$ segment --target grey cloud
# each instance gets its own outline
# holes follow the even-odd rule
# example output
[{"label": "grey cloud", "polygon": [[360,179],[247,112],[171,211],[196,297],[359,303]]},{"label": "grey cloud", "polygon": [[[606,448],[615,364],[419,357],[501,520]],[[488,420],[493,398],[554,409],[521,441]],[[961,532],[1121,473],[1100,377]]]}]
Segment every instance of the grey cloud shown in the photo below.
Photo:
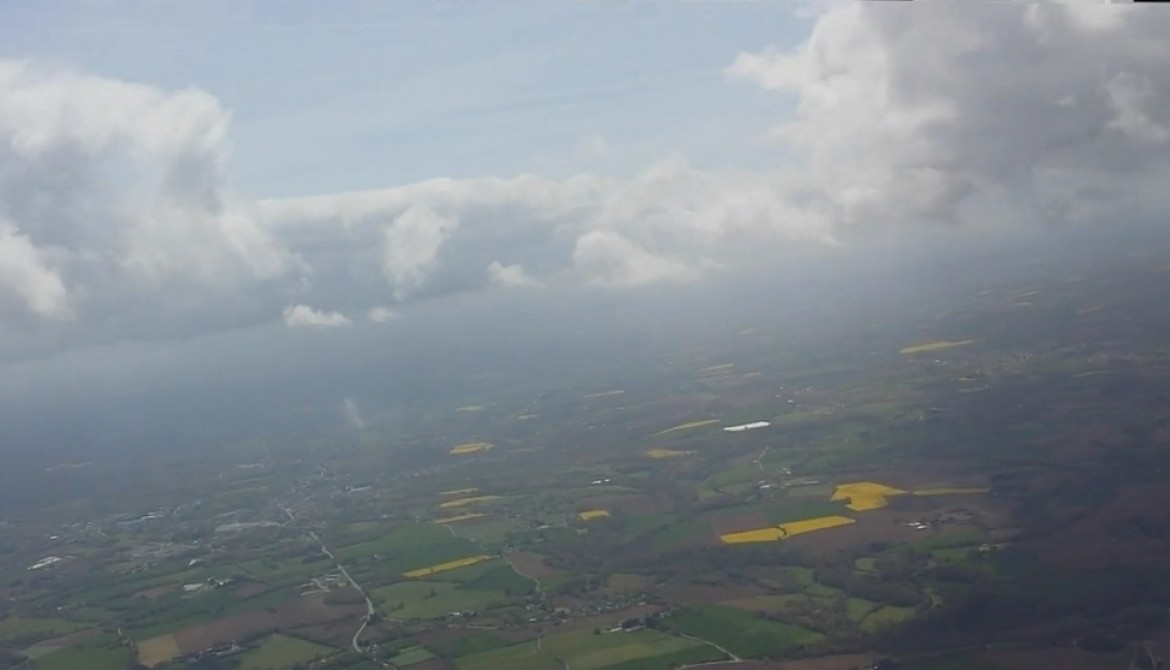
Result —
[{"label": "grey cloud", "polygon": [[1048,3],[808,3],[805,8],[818,14],[811,38],[794,50],[771,48],[739,55],[727,69],[728,78],[795,96],[797,114],[774,128],[778,168],[764,171],[698,168],[681,156],[668,156],[627,179],[584,174],[562,180],[527,174],[509,178],[437,179],[386,189],[258,201],[233,191],[226,177],[228,114],[210,94],[195,90],[169,91],[19,62],[0,62],[0,321],[7,331],[52,326],[62,345],[91,338],[173,336],[266,322],[319,327],[360,321],[381,323],[408,311],[404,304],[441,295],[517,285],[622,287],[688,281],[749,266],[766,267],[783,251],[833,246],[888,227],[943,222],[985,227],[1051,222],[1107,222],[1136,213],[1166,212],[1170,129],[1169,16],[1139,7],[1086,8]]},{"label": "grey cloud", "polygon": [[[915,4],[839,3],[823,11],[809,40],[790,52],[772,48],[741,54],[727,70],[729,78],[791,93],[798,99],[798,117],[775,128],[772,135],[807,159],[809,184],[842,226],[880,226],[908,222],[949,221],[980,225],[992,217],[1014,223],[1099,216],[1101,196],[1161,208],[1169,204],[1161,192],[1142,190],[1127,177],[1139,172],[1166,172],[1168,154],[1165,148],[1170,72],[1163,66],[1170,54],[1164,36],[1170,27],[1170,16],[1140,7],[1081,4],[932,2]],[[1094,184],[1092,191],[1075,187],[1079,184]]]}]

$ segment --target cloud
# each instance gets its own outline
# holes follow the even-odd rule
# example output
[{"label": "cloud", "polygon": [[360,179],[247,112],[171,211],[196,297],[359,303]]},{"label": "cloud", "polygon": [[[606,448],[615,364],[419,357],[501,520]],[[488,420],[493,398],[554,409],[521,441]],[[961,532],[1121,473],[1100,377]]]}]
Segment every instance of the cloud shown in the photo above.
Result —
[{"label": "cloud", "polygon": [[521,265],[517,264],[511,265],[505,265],[497,261],[492,261],[487,268],[492,281],[498,284],[509,287],[542,287],[543,283],[529,276]]},{"label": "cloud", "polygon": [[610,157],[614,150],[613,145],[604,137],[600,135],[594,134],[585,137],[578,141],[576,148],[576,153],[583,158],[590,160],[601,160]]},{"label": "cloud", "polygon": [[365,430],[365,422],[362,417],[356,402],[351,398],[348,397],[343,399],[342,410],[347,422],[352,426],[360,430]]},{"label": "cloud", "polygon": [[[197,89],[167,90],[21,61],[0,61],[0,320],[8,333],[46,326],[64,342],[173,336],[272,321],[281,312],[289,325],[322,327],[349,324],[348,313],[381,323],[420,300],[497,285],[554,287],[582,283],[617,291],[653,283],[688,282],[750,264],[765,266],[781,251],[842,243],[883,230],[940,223],[988,228],[1055,223],[1105,223],[1170,213],[1170,89],[1169,15],[1138,6],[1092,8],[1060,3],[868,3],[809,0],[802,5],[815,22],[808,39],[795,48],[767,47],[739,54],[726,68],[727,80],[791,98],[796,111],[767,131],[777,160],[772,170],[696,166],[680,155],[669,155],[624,178],[585,173],[557,179],[534,174],[470,179],[439,178],[381,189],[264,200],[236,192],[228,181],[230,114],[213,95]],[[598,156],[612,149],[604,138],[591,137],[578,148]]]},{"label": "cloud", "polygon": [[58,320],[69,315],[67,291],[61,277],[53,270],[47,266],[44,254],[33,245],[26,236],[19,234],[15,229],[0,222],[0,306],[12,302],[11,309]]},{"label": "cloud", "polygon": [[367,319],[372,322],[377,323],[385,323],[394,319],[399,318],[400,315],[395,311],[385,306],[376,306],[371,308],[367,312]]},{"label": "cloud", "polygon": [[1170,73],[1163,65],[1170,53],[1163,36],[1170,27],[1170,16],[1135,6],[1094,6],[1070,3],[931,3],[837,3],[822,12],[809,39],[792,51],[773,47],[739,55],[725,72],[730,79],[792,94],[797,102],[797,116],[773,128],[772,137],[798,153],[807,170],[808,196],[827,210],[838,229],[942,222],[981,225],[994,218],[1014,226],[1037,222],[1086,222],[1124,214],[1116,204],[1125,201],[1165,210],[1169,198],[1130,179],[1133,175],[1167,174],[1166,125],[1170,120]]},{"label": "cloud", "polygon": [[319,328],[323,329],[347,326],[351,325],[351,321],[345,316],[339,312],[333,311],[322,311],[303,304],[288,305],[283,312],[283,321],[288,327],[297,328]]},{"label": "cloud", "polygon": [[656,255],[615,233],[607,231],[592,231],[578,239],[573,254],[573,262],[576,269],[590,282],[610,286],[631,286],[668,281],[690,281],[698,277],[698,271],[689,264],[679,259]]},{"label": "cloud", "polygon": [[0,293],[19,296],[21,305],[4,307],[6,322],[21,312],[55,320],[72,311],[81,323],[125,312],[130,302],[143,311],[164,312],[177,304],[191,304],[191,294],[229,293],[243,282],[270,280],[299,269],[297,260],[255,220],[253,206],[233,193],[226,181],[226,131],[230,117],[213,96],[195,89],[168,91],[24,61],[0,61],[0,232],[6,261]]}]

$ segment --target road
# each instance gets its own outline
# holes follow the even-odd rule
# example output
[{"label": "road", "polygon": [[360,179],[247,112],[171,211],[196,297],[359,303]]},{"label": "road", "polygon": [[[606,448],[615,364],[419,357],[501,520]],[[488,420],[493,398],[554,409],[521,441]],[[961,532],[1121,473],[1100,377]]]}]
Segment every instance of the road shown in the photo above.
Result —
[{"label": "road", "polygon": [[546,597],[542,585],[538,579],[520,570],[513,562],[510,556],[506,552],[503,556],[515,573],[533,582],[537,594],[542,600]]},{"label": "road", "polygon": [[757,465],[761,472],[768,473],[763,464],[763,460],[766,456],[770,450],[770,446],[764,448],[760,455],[753,461]]},{"label": "road", "polygon": [[[360,636],[368,626],[370,620],[376,613],[374,605],[368,594],[352,576],[319,536],[312,529],[306,529],[307,534],[319,545],[320,551],[330,558],[334,563],[337,570],[341,573],[354,589],[358,591],[365,601],[367,608],[367,614],[362,618],[361,623],[351,640],[351,646],[356,653],[362,654],[363,652],[359,643]],[[290,508],[282,507],[282,511],[288,516],[290,524],[296,519]]]},{"label": "road", "polygon": [[351,646],[355,652],[362,653],[359,643],[360,636],[366,628],[370,620],[376,613],[373,602],[365,591],[360,585],[349,573],[343,565],[314,531],[309,529],[308,533],[320,546],[320,550],[334,562],[338,570],[346,579],[364,598],[367,608],[367,614],[363,618],[360,626],[351,640]]},{"label": "road", "polygon": [[703,643],[718,650],[727,656],[729,660],[702,663],[689,665],[684,667],[699,667],[705,665],[711,665],[719,663],[737,663],[745,660],[738,656],[727,649],[715,643],[705,639],[679,632],[675,634],[684,638]]}]

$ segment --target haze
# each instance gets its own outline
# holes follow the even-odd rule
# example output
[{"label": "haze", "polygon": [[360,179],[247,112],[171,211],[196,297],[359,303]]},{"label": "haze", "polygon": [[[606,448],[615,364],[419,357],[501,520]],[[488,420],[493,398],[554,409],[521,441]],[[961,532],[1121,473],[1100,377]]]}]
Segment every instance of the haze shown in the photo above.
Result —
[{"label": "haze", "polygon": [[[898,306],[897,292],[874,289],[868,268],[883,266],[882,281],[935,284],[948,269],[911,262],[929,248],[989,244],[998,236],[1033,236],[1031,254],[1072,227],[1119,227],[1156,220],[1164,213],[1167,137],[1165,15],[1127,6],[936,2],[921,6],[856,3],[481,6],[475,3],[323,9],[307,3],[244,9],[229,3],[140,7],[132,12],[77,2],[5,9],[0,69],[0,350],[5,366],[0,391],[8,401],[102,403],[126,393],[214,386],[242,393],[247,379],[281,377],[284,388],[327,387],[341,399],[358,392],[329,361],[427,368],[426,360],[446,358],[457,334],[478,341],[474,367],[503,368],[508,351],[490,347],[491,335],[525,339],[525,357],[548,366],[575,335],[594,342],[666,317],[722,333],[765,317],[799,327],[857,291]],[[776,289],[703,301],[746,276],[768,277]],[[396,387],[428,386],[425,373]]]}]

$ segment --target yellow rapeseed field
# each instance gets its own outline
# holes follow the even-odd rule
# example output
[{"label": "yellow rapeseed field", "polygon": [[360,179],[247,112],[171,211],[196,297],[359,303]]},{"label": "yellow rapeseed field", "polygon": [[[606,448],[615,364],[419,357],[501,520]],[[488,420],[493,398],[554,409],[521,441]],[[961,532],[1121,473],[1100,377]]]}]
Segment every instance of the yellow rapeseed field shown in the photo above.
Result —
[{"label": "yellow rapeseed field", "polygon": [[495,446],[491,443],[487,442],[471,442],[456,445],[450,449],[449,454],[460,455],[468,454],[490,450]]},{"label": "yellow rapeseed field", "polygon": [[849,500],[846,506],[850,509],[856,511],[866,511],[884,507],[888,504],[887,497],[906,494],[903,490],[872,482],[855,482],[838,485],[832,497],[833,501]]},{"label": "yellow rapeseed field", "polygon": [[782,537],[789,537],[797,535],[856,523],[855,519],[842,516],[826,516],[782,524],[781,523],[778,527]]},{"label": "yellow rapeseed field", "polygon": [[461,507],[472,504],[500,499],[502,496],[492,495],[460,498],[444,502],[439,505],[440,508],[452,508]]},{"label": "yellow rapeseed field", "polygon": [[694,450],[687,450],[685,451],[659,448],[654,448],[645,452],[648,457],[657,459],[670,458],[677,458],[692,455],[696,453]]},{"label": "yellow rapeseed field", "polygon": [[658,432],[654,434],[656,436],[689,429],[715,424],[721,421],[717,419],[710,419],[706,420],[701,420],[684,423]]},{"label": "yellow rapeseed field", "polygon": [[913,491],[913,495],[920,496],[962,495],[967,494],[984,494],[989,492],[990,488],[980,487],[937,487],[933,488],[918,489]]},{"label": "yellow rapeseed field", "polygon": [[767,542],[773,542],[798,535],[856,523],[855,519],[842,516],[825,516],[781,524],[777,526],[720,535],[720,540],[726,544],[733,544]]},{"label": "yellow rapeseed field", "polygon": [[446,562],[406,572],[402,575],[409,578],[417,578],[426,577],[441,572],[468,566],[476,564],[483,561],[493,558],[487,555],[478,555]]},{"label": "yellow rapeseed field", "polygon": [[582,520],[587,521],[598,518],[610,517],[610,513],[605,510],[588,510],[579,513],[578,515]]},{"label": "yellow rapeseed field", "polygon": [[487,516],[483,513],[469,513],[460,515],[438,519],[435,520],[435,523],[440,524],[456,523],[457,522]]},{"label": "yellow rapeseed field", "polygon": [[946,349],[951,348],[968,345],[976,341],[972,339],[957,341],[938,341],[916,344],[905,347],[900,350],[900,354],[909,354]]},{"label": "yellow rapeseed field", "polygon": [[768,527],[752,530],[724,534],[720,536],[721,541],[727,544],[755,543],[762,542],[772,542],[781,539],[781,530],[777,527]]}]

